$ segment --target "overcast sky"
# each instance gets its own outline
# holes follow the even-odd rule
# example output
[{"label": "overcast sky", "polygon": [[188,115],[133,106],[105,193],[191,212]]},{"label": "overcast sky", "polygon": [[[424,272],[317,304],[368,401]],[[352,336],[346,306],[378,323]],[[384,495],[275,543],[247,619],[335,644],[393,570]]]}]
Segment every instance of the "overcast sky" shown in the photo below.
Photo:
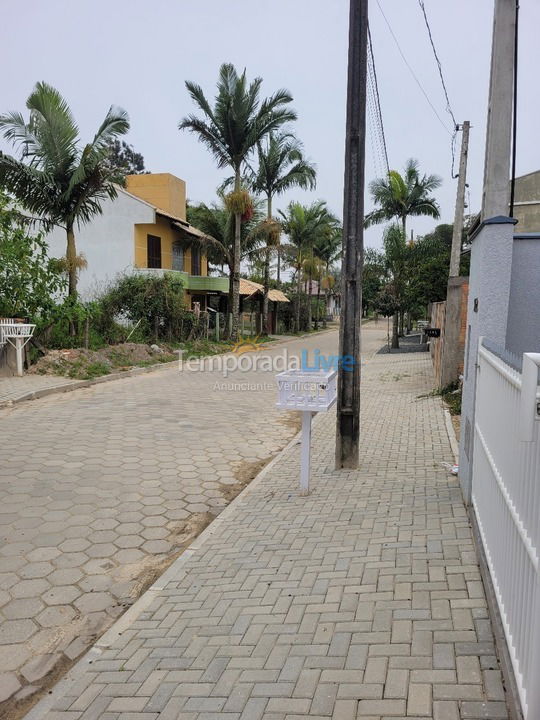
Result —
[{"label": "overcast sky", "polygon": [[[262,76],[265,95],[283,86],[291,91],[299,118],[295,130],[318,169],[318,187],[314,193],[296,191],[279,199],[275,206],[284,208],[291,198],[307,202],[321,197],[341,216],[342,204],[348,11],[349,0],[95,0],[27,0],[17,3],[3,1],[0,37],[3,70],[0,76],[0,111],[21,110],[35,82],[42,79],[58,88],[69,102],[85,139],[91,137],[111,103],[123,106],[132,118],[128,139],[144,157],[149,171],[174,173],[186,180],[190,200],[211,202],[225,173],[218,171],[207,150],[191,135],[177,131],[178,120],[194,109],[184,86],[185,78],[198,82],[212,98],[219,66],[226,61],[246,69],[249,77]],[[440,174],[445,182],[438,194],[443,222],[453,221],[456,184],[450,177],[450,121],[418,0],[379,0],[406,56],[447,128],[441,125],[400,56],[376,1],[370,0],[370,20],[391,169],[401,169],[409,156],[419,159],[422,171]],[[472,121],[469,175],[471,210],[478,211],[481,195],[492,23],[494,0],[425,0],[456,119]],[[521,28],[518,175],[540,168],[539,118],[540,1],[521,0]],[[366,181],[380,173],[380,162],[368,138],[366,160]],[[421,235],[435,225],[429,219],[412,219],[409,226]],[[379,247],[382,228],[368,230],[366,245]]]}]

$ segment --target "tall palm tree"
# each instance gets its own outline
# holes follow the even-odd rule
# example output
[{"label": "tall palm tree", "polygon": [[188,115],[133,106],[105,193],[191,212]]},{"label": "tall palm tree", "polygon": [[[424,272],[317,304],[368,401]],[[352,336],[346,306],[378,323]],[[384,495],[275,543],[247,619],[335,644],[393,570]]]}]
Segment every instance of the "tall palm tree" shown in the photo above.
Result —
[{"label": "tall palm tree", "polygon": [[[203,242],[209,263],[222,267],[226,266],[229,279],[229,307],[232,302],[232,281],[234,269],[235,219],[221,196],[220,202],[209,205],[202,203],[187,206],[187,218],[190,223],[205,233],[206,238]],[[253,252],[257,250],[260,243],[259,235],[255,231],[261,220],[261,213],[256,205],[254,215],[249,221],[241,223],[241,231],[240,260],[250,257]]]},{"label": "tall palm tree", "polygon": [[77,269],[78,263],[75,239],[75,227],[88,222],[94,216],[102,212],[101,204],[104,199],[116,197],[117,192],[113,180],[113,174],[107,162],[110,141],[129,130],[128,114],[122,109],[112,105],[92,141],[81,147],[78,127],[67,103],[57,90],[44,82],[38,82],[25,104],[30,111],[29,121],[25,121],[21,113],[13,112],[0,116],[0,125],[4,138],[20,149],[20,160],[0,152],[0,184],[17,199],[26,210],[38,216],[47,230],[57,225],[65,228],[67,237],[66,263],[69,279],[69,296],[77,297]]},{"label": "tall palm tree", "polygon": [[[264,252],[262,327],[266,333],[268,321],[268,302],[270,259],[272,248],[279,244],[279,226],[273,221],[272,206],[273,198],[285,192],[293,187],[299,187],[303,189],[314,189],[316,185],[316,171],[314,165],[304,158],[301,144],[295,137],[288,133],[270,133],[266,140],[257,143],[258,165],[256,170],[251,172],[249,179],[250,186],[253,191],[264,196],[267,202],[266,235],[266,240]],[[278,277],[280,259],[278,253]]]},{"label": "tall palm tree", "polygon": [[[337,220],[328,209],[324,201],[317,201],[308,206],[304,206],[299,203],[291,202],[288,207],[286,212],[279,211],[283,230],[289,239],[289,245],[287,249],[291,257],[290,264],[294,271],[297,288],[295,300],[295,329],[298,333],[300,327],[300,303],[302,280],[307,278],[309,282],[309,289],[311,293],[311,277],[313,273],[314,264],[313,260],[314,254],[313,248],[318,239],[328,234],[330,228],[337,224]],[[308,329],[311,329],[311,294],[308,294],[308,304],[307,308],[308,320]]]},{"label": "tall palm tree", "polygon": [[315,328],[318,329],[320,317],[320,299],[321,289],[325,290],[325,313],[324,324],[326,327],[326,316],[328,313],[328,292],[331,288],[334,278],[330,271],[332,266],[342,256],[342,229],[339,224],[330,223],[326,232],[322,233],[316,241],[314,247],[314,252],[319,261],[319,270],[317,280],[318,284],[317,293],[317,312],[315,322]]},{"label": "tall palm tree", "polygon": [[389,275],[389,288],[393,295],[395,302],[395,306],[398,310],[393,317],[392,348],[396,349],[399,348],[399,313],[403,312],[407,283],[407,268],[410,249],[406,241],[406,237],[402,229],[399,225],[393,223],[385,232],[383,239],[383,243],[385,255],[385,263],[386,269]]},{"label": "tall palm tree", "polygon": [[408,216],[427,216],[437,219],[441,216],[439,205],[431,193],[440,187],[442,180],[438,175],[426,175],[420,176],[418,160],[408,159],[403,176],[398,171],[390,171],[388,177],[375,179],[370,183],[369,188],[373,201],[377,208],[365,216],[365,226],[367,227],[387,221],[399,219],[404,234],[406,234],[406,225]]},{"label": "tall palm tree", "polygon": [[[191,97],[203,116],[189,115],[180,121],[178,129],[192,131],[210,151],[216,160],[219,168],[231,167],[234,174],[234,192],[240,194],[242,170],[247,159],[260,141],[269,134],[276,131],[285,123],[296,119],[296,113],[286,106],[293,100],[288,90],[280,90],[264,100],[260,100],[261,77],[248,84],[245,70],[240,76],[232,64],[223,64],[220,69],[216,98],[212,107],[201,87],[190,81],[185,84]],[[232,338],[237,340],[239,325],[239,301],[241,222],[242,212],[235,211],[235,229],[232,310],[233,317]]]}]

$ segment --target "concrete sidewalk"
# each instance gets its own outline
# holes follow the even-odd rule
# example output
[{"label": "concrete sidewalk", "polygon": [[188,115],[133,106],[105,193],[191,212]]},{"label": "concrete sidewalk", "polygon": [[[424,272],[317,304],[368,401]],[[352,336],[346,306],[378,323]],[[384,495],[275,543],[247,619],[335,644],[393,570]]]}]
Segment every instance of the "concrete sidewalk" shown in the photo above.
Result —
[{"label": "concrete sidewalk", "polygon": [[363,371],[361,471],[333,471],[335,415],[319,416],[314,428],[312,494],[306,498],[298,494],[299,444],[293,443],[249,488],[230,505],[163,577],[66,677],[59,686],[27,715],[27,719],[82,720],[249,720],[352,719],[433,718],[440,720],[507,717],[504,693],[469,524],[456,478],[449,476],[439,463],[453,460],[441,399],[418,396],[432,389],[431,368],[428,354],[372,356]]}]

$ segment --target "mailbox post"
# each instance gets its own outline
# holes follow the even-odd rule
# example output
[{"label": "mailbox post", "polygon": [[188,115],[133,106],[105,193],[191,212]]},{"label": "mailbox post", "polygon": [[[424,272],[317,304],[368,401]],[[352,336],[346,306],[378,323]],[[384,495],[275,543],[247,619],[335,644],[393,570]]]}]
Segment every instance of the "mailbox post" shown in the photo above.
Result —
[{"label": "mailbox post", "polygon": [[35,324],[19,323],[14,320],[5,319],[0,321],[0,346],[4,345],[8,343],[15,348],[16,354],[17,372],[17,376],[23,376],[23,352],[24,348],[31,338],[35,328]]},{"label": "mailbox post", "polygon": [[311,432],[312,417],[318,412],[328,412],[336,402],[336,384],[337,370],[323,371],[290,370],[278,374],[276,378],[278,385],[278,398],[277,407],[283,410],[296,410],[302,412],[302,434],[300,480],[300,495],[309,495]]}]

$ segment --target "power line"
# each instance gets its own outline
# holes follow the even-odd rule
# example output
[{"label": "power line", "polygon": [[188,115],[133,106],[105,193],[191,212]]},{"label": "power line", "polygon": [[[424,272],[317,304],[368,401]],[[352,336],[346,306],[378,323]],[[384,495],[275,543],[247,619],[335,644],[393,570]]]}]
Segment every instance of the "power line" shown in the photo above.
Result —
[{"label": "power line", "polygon": [[440,61],[434,42],[431,29],[425,7],[424,0],[418,0],[420,6],[422,10],[431,45],[437,65],[442,85],[446,100],[446,109],[452,119],[454,127],[458,125],[452,109],[446,85],[443,73],[441,61]]},{"label": "power line", "polygon": [[377,75],[370,28],[369,23],[368,24],[368,38],[369,60],[368,65],[372,79],[373,88],[375,99],[376,115],[377,113],[384,152],[384,156],[386,165],[387,173],[391,172],[390,171],[386,139],[384,129],[378,84],[378,80]]},{"label": "power line", "polygon": [[407,59],[391,26],[390,23],[383,10],[379,0],[376,0],[380,11],[385,21],[403,60],[427,101],[433,112],[442,126],[449,135],[453,135],[452,134],[440,116],[430,99],[427,93]]}]

